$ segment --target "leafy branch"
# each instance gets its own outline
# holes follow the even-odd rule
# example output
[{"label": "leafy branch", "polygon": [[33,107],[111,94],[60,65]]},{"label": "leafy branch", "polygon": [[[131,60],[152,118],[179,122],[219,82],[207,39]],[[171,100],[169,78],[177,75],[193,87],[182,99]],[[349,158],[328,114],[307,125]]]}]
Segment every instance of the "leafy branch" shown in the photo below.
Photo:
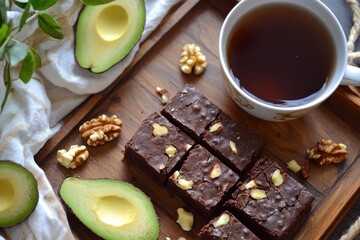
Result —
[{"label": "leafy branch", "polygon": [[[41,57],[37,50],[26,44],[15,39],[15,35],[20,32],[27,23],[36,19],[39,27],[41,28],[43,32],[52,37],[58,39],[62,39],[63,35],[61,32],[61,27],[54,17],[49,14],[41,11],[46,10],[53,6],[58,0],[15,0],[11,1],[7,0],[0,0],[0,61],[5,61],[4,74],[3,78],[6,87],[6,91],[1,106],[1,111],[3,110],[10,92],[13,79],[12,73],[12,69],[18,66],[20,67],[19,75],[15,77],[25,83],[29,82],[36,68],[41,68]],[[7,12],[13,3],[23,10],[19,25],[17,26],[13,26],[13,22],[7,16]],[[34,10],[30,13],[31,8]]]},{"label": "leafy branch", "polygon": [[[3,78],[6,87],[6,91],[1,105],[0,112],[2,112],[7,101],[11,89],[13,78],[11,73],[13,68],[20,66],[19,74],[15,79],[19,79],[26,84],[30,81],[34,73],[35,69],[41,67],[41,57],[37,50],[26,44],[15,39],[15,34],[23,30],[23,27],[28,23],[36,19],[38,25],[43,32],[56,39],[62,39],[64,36],[61,31],[61,27],[54,17],[47,13],[42,11],[46,10],[53,6],[58,0],[0,0],[0,61],[5,61],[4,74]],[[7,18],[7,12],[13,3],[23,10],[19,25],[17,26],[13,26],[13,22]],[[82,0],[83,4],[92,6],[106,4],[115,0]]]}]

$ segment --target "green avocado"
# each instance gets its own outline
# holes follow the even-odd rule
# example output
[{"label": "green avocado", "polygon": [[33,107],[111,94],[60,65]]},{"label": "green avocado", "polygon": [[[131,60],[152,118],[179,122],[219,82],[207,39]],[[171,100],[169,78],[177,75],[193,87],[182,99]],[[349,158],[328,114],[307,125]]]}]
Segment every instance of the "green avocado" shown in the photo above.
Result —
[{"label": "green avocado", "polygon": [[159,226],[158,219],[152,204],[148,197],[139,189],[128,183],[115,180],[105,179],[83,179],[75,177],[68,177],[62,183],[60,189],[60,195],[63,201],[71,210],[83,224],[99,236],[105,239],[134,240],[148,240],[157,239],[159,234]]},{"label": "green avocado", "polygon": [[0,161],[0,227],[7,227],[15,225],[23,221],[32,213],[35,208],[37,204],[39,195],[37,187],[37,182],[33,175],[24,167],[14,162],[10,161]]},{"label": "green avocado", "polygon": [[103,72],[107,70],[125,57],[140,39],[145,25],[146,15],[144,0],[116,0],[106,4],[95,6],[85,6],[79,17],[76,30],[76,39],[75,56],[79,65],[84,68],[88,68],[95,73]]}]

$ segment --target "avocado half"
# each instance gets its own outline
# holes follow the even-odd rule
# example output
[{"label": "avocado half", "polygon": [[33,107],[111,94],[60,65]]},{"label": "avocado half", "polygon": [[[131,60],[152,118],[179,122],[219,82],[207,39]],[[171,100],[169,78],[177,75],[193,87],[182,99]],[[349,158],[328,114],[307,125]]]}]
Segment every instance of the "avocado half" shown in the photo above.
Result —
[{"label": "avocado half", "polygon": [[79,17],[76,30],[76,37],[75,56],[79,65],[84,68],[88,68],[95,73],[104,72],[123,59],[131,50],[140,39],[145,25],[146,13],[144,0],[116,0],[106,4],[95,6],[85,6]]},{"label": "avocado half", "polygon": [[14,162],[10,161],[0,161],[0,227],[9,227],[17,224],[23,221],[32,213],[35,208],[37,204],[39,195],[37,186],[37,182],[32,173],[22,166]]},{"label": "avocado half", "polygon": [[159,234],[159,226],[158,219],[152,204],[148,197],[139,189],[128,183],[115,180],[105,179],[83,179],[75,177],[68,177],[62,183],[59,191],[62,200],[66,204],[82,223],[99,236],[105,239],[134,240],[148,240],[157,239]]}]

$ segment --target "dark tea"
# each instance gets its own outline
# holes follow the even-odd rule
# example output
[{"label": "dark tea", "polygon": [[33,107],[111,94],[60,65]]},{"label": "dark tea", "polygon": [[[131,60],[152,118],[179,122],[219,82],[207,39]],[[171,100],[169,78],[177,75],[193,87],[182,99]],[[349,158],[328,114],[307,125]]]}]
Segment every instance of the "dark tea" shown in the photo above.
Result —
[{"label": "dark tea", "polygon": [[244,16],[241,21],[234,29],[229,40],[227,52],[231,72],[241,88],[254,98],[276,105],[289,106],[296,106],[301,105],[317,97],[325,88],[327,80],[331,75],[335,64],[335,47],[329,32],[319,19],[308,11],[289,4],[265,4]]}]

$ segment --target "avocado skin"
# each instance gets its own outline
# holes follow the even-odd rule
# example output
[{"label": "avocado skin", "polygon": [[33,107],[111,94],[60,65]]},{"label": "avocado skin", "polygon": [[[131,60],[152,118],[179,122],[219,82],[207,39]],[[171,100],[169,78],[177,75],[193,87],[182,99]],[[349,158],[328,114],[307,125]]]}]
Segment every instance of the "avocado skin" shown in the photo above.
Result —
[{"label": "avocado skin", "polygon": [[28,218],[34,211],[38,203],[39,199],[38,185],[37,181],[31,172],[28,170],[23,166],[13,161],[9,160],[0,160],[0,164],[1,163],[12,165],[19,169],[20,170],[24,171],[28,176],[30,176],[32,183],[34,187],[33,189],[34,191],[35,200],[32,204],[34,205],[27,211],[26,215],[24,215],[19,218],[9,222],[9,223],[4,224],[0,224],[0,227],[11,227],[23,222],[28,219]]},{"label": "avocado skin", "polygon": [[[113,240],[111,239],[117,240],[115,239],[122,240],[154,240],[158,239],[160,233],[160,229],[158,221],[158,217],[152,204],[151,199],[147,196],[138,188],[134,186],[131,183],[105,178],[87,179],[77,176],[68,176],[63,182],[60,187],[58,192],[61,200],[67,208],[72,215],[82,224],[88,229],[92,231],[88,233],[91,239],[106,239]],[[153,220],[157,222],[153,228],[154,233],[150,236],[140,236],[142,237],[132,236],[131,238],[127,238],[108,236],[100,234],[94,229],[90,226],[82,221],[81,217],[76,214],[76,209],[68,204],[61,193],[62,188],[63,184],[69,179],[77,179],[81,181],[109,181],[114,183],[117,182],[121,184],[124,184],[136,191],[140,192],[146,199],[151,205],[150,213],[154,215]],[[98,187],[93,190],[98,191]],[[151,225],[150,223],[145,225]]]}]

